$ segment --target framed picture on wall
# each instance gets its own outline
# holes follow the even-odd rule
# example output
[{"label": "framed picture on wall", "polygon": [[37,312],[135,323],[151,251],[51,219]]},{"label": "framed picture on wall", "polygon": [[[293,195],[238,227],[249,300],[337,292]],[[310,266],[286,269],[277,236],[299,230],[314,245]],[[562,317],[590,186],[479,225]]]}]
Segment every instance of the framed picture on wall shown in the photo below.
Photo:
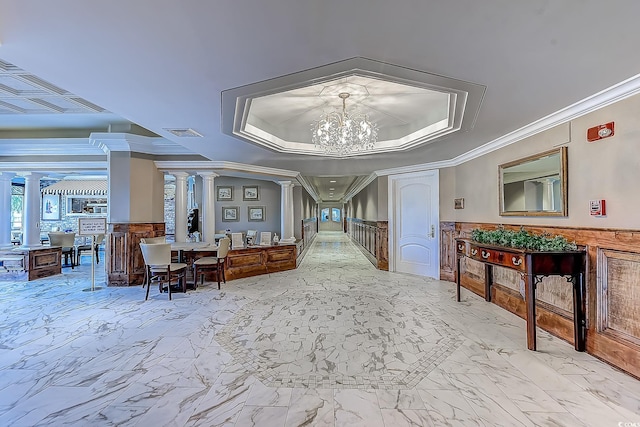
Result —
[{"label": "framed picture on wall", "polygon": [[248,201],[255,201],[259,200],[259,187],[257,186],[243,186],[243,200]]},{"label": "framed picture on wall", "polygon": [[229,201],[233,200],[233,187],[229,186],[218,186],[217,189],[217,200],[220,201]]},{"label": "framed picture on wall", "polygon": [[248,209],[248,220],[251,221],[256,221],[256,222],[265,220],[265,207],[263,206],[249,206]]},{"label": "framed picture on wall", "polygon": [[239,221],[240,220],[239,215],[239,207],[222,207],[222,221],[227,222]]},{"label": "framed picture on wall", "polygon": [[60,195],[56,194],[46,194],[42,196],[42,220],[60,220]]}]

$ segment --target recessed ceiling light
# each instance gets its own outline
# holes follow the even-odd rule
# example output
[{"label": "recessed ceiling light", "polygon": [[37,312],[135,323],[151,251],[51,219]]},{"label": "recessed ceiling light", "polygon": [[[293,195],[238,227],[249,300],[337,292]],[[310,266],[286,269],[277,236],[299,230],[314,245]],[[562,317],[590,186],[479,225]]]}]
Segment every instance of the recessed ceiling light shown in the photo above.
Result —
[{"label": "recessed ceiling light", "polygon": [[179,137],[203,137],[203,135],[194,130],[190,128],[162,128],[165,130]]},{"label": "recessed ceiling light", "polygon": [[328,182],[332,183],[336,183],[338,181],[334,180],[331,180]]}]

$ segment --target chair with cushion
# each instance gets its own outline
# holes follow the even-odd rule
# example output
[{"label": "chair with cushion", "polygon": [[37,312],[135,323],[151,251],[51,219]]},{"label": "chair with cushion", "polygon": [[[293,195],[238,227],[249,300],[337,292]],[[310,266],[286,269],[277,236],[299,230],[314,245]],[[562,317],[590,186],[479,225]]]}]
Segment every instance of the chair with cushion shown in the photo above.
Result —
[{"label": "chair with cushion", "polygon": [[209,272],[215,272],[218,285],[218,289],[220,289],[220,278],[222,277],[223,282],[226,283],[225,270],[225,265],[230,246],[230,238],[220,239],[216,257],[205,257],[195,260],[193,264],[194,288],[197,287],[198,278],[200,278],[202,284],[204,281],[204,273]]},{"label": "chair with cushion", "polygon": [[[96,263],[99,264],[99,247],[104,240],[105,236],[104,234],[98,234],[93,245],[93,248],[95,252]],[[92,247],[91,243],[87,244],[83,244],[76,247],[77,258],[76,265],[81,265],[81,255],[83,251],[91,251]]]},{"label": "chair with cushion", "polygon": [[168,243],[161,243],[149,244],[141,243],[140,247],[144,258],[146,274],[146,284],[147,288],[145,300],[147,300],[149,295],[149,290],[152,283],[158,283],[161,294],[165,288],[168,290],[169,300],[171,300],[171,283],[173,278],[177,279],[177,283],[182,286],[182,291],[186,293],[186,272],[187,264],[183,263],[171,263],[171,245]]},{"label": "chair with cushion", "polygon": [[62,255],[64,256],[66,265],[62,266],[68,266],[70,265],[73,269],[75,265],[75,232],[68,233],[62,232],[48,232],[51,247],[62,247]]},{"label": "chair with cushion", "polygon": [[148,237],[142,238],[140,239],[140,243],[151,244],[166,243],[166,236],[161,236],[157,237]]}]

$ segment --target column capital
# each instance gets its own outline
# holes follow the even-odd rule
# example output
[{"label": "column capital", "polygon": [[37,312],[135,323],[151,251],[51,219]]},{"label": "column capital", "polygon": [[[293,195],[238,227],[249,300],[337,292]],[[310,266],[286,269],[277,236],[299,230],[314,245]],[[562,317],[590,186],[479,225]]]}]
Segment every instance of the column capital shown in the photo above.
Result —
[{"label": "column capital", "polygon": [[186,172],[171,172],[170,175],[173,175],[176,179],[181,178],[186,178],[190,176],[190,174]]},{"label": "column capital", "polygon": [[285,181],[277,181],[277,183],[283,187],[286,187],[291,186],[291,187],[295,186],[295,183],[292,181],[289,180]]},{"label": "column capital", "polygon": [[44,177],[46,175],[42,173],[30,172],[18,172],[17,176],[21,176],[25,178],[25,180],[30,179],[28,180],[38,179],[38,180]]},{"label": "column capital", "polygon": [[210,171],[198,171],[195,173],[204,178],[216,178],[220,176],[220,175],[214,172]]}]

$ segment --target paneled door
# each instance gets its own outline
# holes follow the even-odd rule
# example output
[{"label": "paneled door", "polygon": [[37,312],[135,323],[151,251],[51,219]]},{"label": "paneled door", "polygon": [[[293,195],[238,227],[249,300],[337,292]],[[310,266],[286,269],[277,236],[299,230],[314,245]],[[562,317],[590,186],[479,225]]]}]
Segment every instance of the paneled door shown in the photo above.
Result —
[{"label": "paneled door", "polygon": [[439,279],[439,234],[438,230],[439,218],[439,170],[390,176],[389,191],[390,267],[391,271],[407,273],[431,277]]}]

